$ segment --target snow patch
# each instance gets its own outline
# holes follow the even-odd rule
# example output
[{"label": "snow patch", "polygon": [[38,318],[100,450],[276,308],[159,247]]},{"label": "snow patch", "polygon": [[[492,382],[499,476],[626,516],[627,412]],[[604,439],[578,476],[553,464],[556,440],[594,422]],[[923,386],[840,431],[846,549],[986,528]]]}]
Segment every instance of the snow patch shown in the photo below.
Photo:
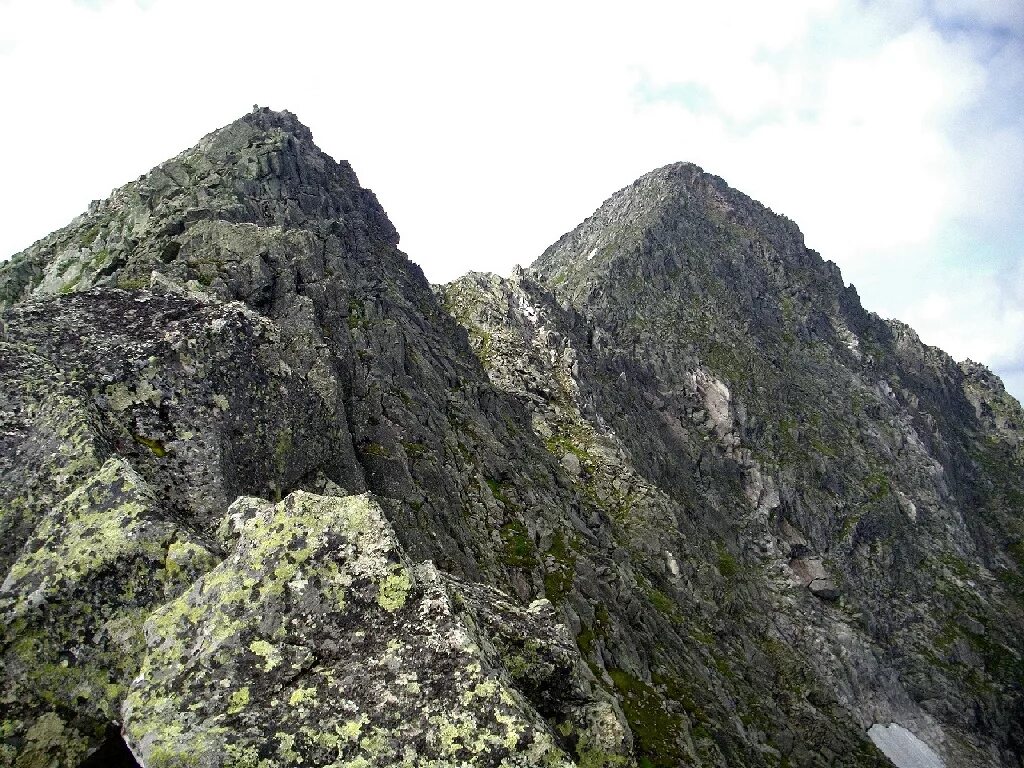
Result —
[{"label": "snow patch", "polygon": [[529,303],[525,296],[520,295],[518,299],[520,310],[530,323],[537,326],[540,314],[540,309]]},{"label": "snow patch", "polygon": [[935,752],[910,731],[895,723],[886,726],[875,723],[868,731],[868,736],[879,750],[898,768],[944,768],[944,763]]},{"label": "snow patch", "polygon": [[589,261],[593,259],[596,254],[599,248],[595,247],[588,253],[585,260]]}]

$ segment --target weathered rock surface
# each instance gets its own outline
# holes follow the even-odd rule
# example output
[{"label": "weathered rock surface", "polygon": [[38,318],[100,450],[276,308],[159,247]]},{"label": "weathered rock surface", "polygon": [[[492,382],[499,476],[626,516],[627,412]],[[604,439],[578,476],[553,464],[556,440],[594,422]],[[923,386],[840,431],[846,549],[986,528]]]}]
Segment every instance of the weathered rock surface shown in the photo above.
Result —
[{"label": "weathered rock surface", "polygon": [[0,587],[0,610],[2,614],[5,681],[3,697],[5,737],[21,737],[20,748],[7,743],[0,754],[12,765],[75,764],[84,758],[111,722],[119,720],[119,708],[142,655],[141,627],[149,612],[186,586],[216,560],[200,543],[158,514],[152,488],[120,458],[112,458],[43,517]]},{"label": "weathered rock surface", "polygon": [[867,314],[836,268],[805,247],[797,227],[690,164],[659,169],[621,191],[535,263],[507,278],[475,273],[435,290],[397,248],[398,234],[348,165],[325,156],[293,115],[258,109],[145,175],[0,268],[0,609],[3,615],[0,764],[77,768],[87,756],[113,753],[118,730],[143,766],[420,765],[887,766],[877,735],[882,722],[948,766],[1022,766],[1024,592],[1024,413],[989,370],[923,345],[908,327]]},{"label": "weathered rock surface", "polygon": [[[414,565],[405,556],[379,506],[366,495],[334,498],[296,492],[275,506],[258,499],[238,499],[227,513],[239,529],[232,553],[185,592],[153,613],[145,625],[148,651],[124,703],[126,741],[144,765],[410,765],[572,765],[560,745],[570,733],[582,755],[629,756],[629,737],[610,696],[599,689],[568,636],[551,624],[552,612],[513,607],[498,592],[462,592],[458,581],[443,576],[430,563]],[[553,730],[538,712],[548,703],[570,706]],[[505,608],[504,625],[488,620],[493,605]]]}]

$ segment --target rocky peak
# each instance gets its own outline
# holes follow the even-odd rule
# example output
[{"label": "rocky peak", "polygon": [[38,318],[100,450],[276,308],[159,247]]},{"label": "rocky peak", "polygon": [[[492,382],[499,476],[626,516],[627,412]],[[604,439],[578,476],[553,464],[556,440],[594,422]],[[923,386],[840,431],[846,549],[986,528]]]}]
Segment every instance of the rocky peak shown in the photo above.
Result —
[{"label": "rocky peak", "polygon": [[315,145],[311,131],[290,112],[277,112],[262,107],[205,136],[194,146],[113,193],[110,199],[95,205],[97,211],[107,207],[114,210],[146,204],[153,212],[187,208],[195,220],[200,212],[229,220],[287,227],[310,226],[315,223],[335,219],[353,207],[351,197],[359,187],[358,180],[347,161],[336,162]]},{"label": "rocky peak", "polygon": [[[301,122],[295,114],[287,110],[276,111],[268,107],[261,107],[254,105],[253,111],[241,117],[232,124],[245,123],[265,132],[275,129],[280,130],[313,145],[313,138],[311,130]],[[227,130],[230,126],[213,132],[209,136],[214,136]]]},{"label": "rocky peak", "polygon": [[767,256],[777,270],[815,262],[837,278],[838,270],[806,250],[802,234],[792,221],[777,214],[692,163],[675,163],[649,172],[611,197],[590,217],[547,249],[531,267],[537,278],[573,301],[585,300],[607,278],[634,277],[661,282],[683,270],[692,270],[694,256],[712,261],[736,258],[736,245],[763,259]]},{"label": "rocky peak", "polygon": [[[1019,588],[983,587],[998,579],[1015,586],[1020,552],[1021,409],[988,370],[969,362],[959,365],[899,321],[886,321],[866,311],[834,265],[807,248],[796,225],[692,165],[673,165],[652,172],[610,198],[597,212],[547,250],[532,267],[533,276],[563,304],[585,317],[589,346],[618,371],[637,366],[632,388],[657,381],[651,396],[665,421],[704,412],[684,397],[687,380],[711,377],[726,394],[721,414],[731,437],[725,458],[735,461],[754,513],[728,512],[741,527],[740,541],[765,543],[756,558],[776,559],[794,530],[808,551],[785,561],[784,573],[822,599],[855,601],[874,641],[882,643],[926,712],[955,728],[975,728],[928,703],[929,697],[940,698],[975,672],[934,660],[929,634],[900,633],[896,617],[913,615],[923,603],[931,606],[923,623],[955,635],[967,604],[950,600],[952,563],[971,562],[995,576],[973,582],[970,612],[985,613],[985,605],[1006,600],[1005,615],[1021,621]],[[597,404],[634,458],[656,453],[655,428],[636,429],[635,409]],[[668,438],[652,475],[662,488],[688,473],[682,440]],[[1019,690],[1020,677],[990,660],[978,664],[1002,691]],[[999,638],[1000,649],[1016,659],[1012,630]],[[980,717],[1007,738],[997,714]],[[904,700],[898,706],[906,718],[923,716]],[[894,703],[903,696],[891,689],[878,695]],[[1012,692],[1002,706],[1019,707],[1018,694]],[[920,564],[913,574],[899,564],[906,561]],[[608,389],[595,397],[617,397]]]},{"label": "rocky peak", "polygon": [[[86,214],[12,258],[11,263],[0,275],[0,306],[28,297],[53,295],[101,285],[138,288],[148,284],[152,270],[167,272],[166,265],[188,260],[179,254],[189,233],[195,234],[223,223],[337,234],[345,239],[395,246],[399,236],[371,191],[362,188],[348,161],[336,162],[314,144],[311,132],[291,112],[276,112],[263,107],[204,137],[194,146],[112,192],[108,199],[91,203]],[[204,279],[194,273],[185,279]]]}]

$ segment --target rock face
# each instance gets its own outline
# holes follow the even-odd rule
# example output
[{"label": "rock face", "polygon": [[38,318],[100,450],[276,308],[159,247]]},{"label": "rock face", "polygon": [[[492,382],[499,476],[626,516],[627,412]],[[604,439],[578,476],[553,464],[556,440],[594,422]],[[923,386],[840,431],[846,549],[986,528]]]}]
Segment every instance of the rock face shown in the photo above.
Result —
[{"label": "rock face", "polygon": [[624,188],[535,262],[507,278],[475,273],[435,289],[397,247],[398,233],[348,165],[325,156],[293,115],[258,109],[133,182],[0,267],[0,656],[0,764],[78,768],[127,747],[141,766],[425,765],[864,766],[911,759],[950,766],[1024,766],[1024,413],[989,370],[925,346],[908,327],[867,313],[834,266],[806,248],[797,227],[692,165],[667,166]]}]

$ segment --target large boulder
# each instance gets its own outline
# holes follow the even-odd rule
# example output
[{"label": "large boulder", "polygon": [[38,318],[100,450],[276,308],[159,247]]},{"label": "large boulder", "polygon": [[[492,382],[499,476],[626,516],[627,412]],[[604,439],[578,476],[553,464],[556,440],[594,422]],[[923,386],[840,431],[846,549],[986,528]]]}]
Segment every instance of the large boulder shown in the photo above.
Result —
[{"label": "large boulder", "polygon": [[[378,503],[368,495],[339,498],[297,492],[275,505],[256,499],[241,499],[232,506],[223,535],[238,538],[230,555],[183,594],[156,611],[146,623],[147,654],[124,705],[125,734],[130,747],[147,767],[248,765],[572,766],[575,749],[589,766],[626,763],[630,747],[629,735],[609,697],[595,693],[592,676],[545,606],[517,607],[494,590],[465,587],[427,563],[410,563]],[[553,717],[547,722],[531,696]]]}]

